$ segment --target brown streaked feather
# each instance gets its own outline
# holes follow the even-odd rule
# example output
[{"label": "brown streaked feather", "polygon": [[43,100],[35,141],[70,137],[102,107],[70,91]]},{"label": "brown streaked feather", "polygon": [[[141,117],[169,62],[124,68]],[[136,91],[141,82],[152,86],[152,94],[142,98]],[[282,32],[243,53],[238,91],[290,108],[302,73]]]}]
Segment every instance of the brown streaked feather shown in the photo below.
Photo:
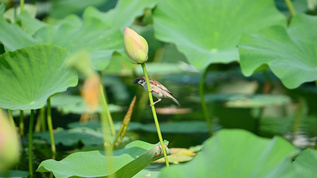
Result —
[{"label": "brown streaked feather", "polygon": [[151,83],[161,89],[166,91],[170,94],[172,95],[172,93],[164,86],[157,81],[153,79],[149,79],[150,83]]}]

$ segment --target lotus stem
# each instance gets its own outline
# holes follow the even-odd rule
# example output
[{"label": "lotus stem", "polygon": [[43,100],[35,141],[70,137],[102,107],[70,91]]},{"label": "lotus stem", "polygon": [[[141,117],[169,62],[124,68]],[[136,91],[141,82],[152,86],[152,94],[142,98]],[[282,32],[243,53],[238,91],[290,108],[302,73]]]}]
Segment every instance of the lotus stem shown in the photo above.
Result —
[{"label": "lotus stem", "polygon": [[12,115],[12,111],[10,109],[6,110],[8,111],[8,115],[10,120],[11,125],[14,126],[15,126],[15,123]]},{"label": "lotus stem", "polygon": [[23,136],[24,134],[24,111],[22,110],[20,110],[19,126],[20,135]]},{"label": "lotus stem", "polygon": [[107,101],[107,97],[105,93],[106,93],[106,89],[103,87],[102,82],[102,73],[103,72],[99,71],[100,83],[100,88],[101,86],[100,90],[101,94],[103,97],[103,99],[102,99],[105,109],[107,115],[107,119],[109,123],[112,135],[114,136],[116,135],[116,131],[115,131],[112,117],[110,112],[109,109]]},{"label": "lotus stem", "polygon": [[159,139],[163,152],[165,160],[166,166],[169,167],[169,163],[168,161],[167,154],[163,140],[159,125],[159,123],[157,117],[156,111],[153,103],[153,99],[151,91],[150,83],[149,82],[149,78],[147,72],[146,67],[144,63],[141,64],[141,65],[143,69],[144,75],[146,80],[147,88],[148,93],[151,106],[152,112],[156,127]]},{"label": "lotus stem", "polygon": [[50,136],[51,144],[52,156],[54,160],[56,153],[56,149],[54,137],[53,128],[51,113],[51,102],[49,97],[47,100],[47,120],[48,128]]},{"label": "lotus stem", "polygon": [[207,108],[206,102],[204,96],[204,85],[206,78],[208,70],[208,67],[207,67],[204,72],[200,82],[199,89],[200,97],[201,99],[201,103],[205,119],[209,129],[210,134],[212,137],[213,133],[212,122],[211,122],[209,114]]},{"label": "lotus stem", "polygon": [[292,134],[292,143],[295,140],[297,131],[298,131],[300,125],[302,114],[303,109],[305,104],[305,102],[304,98],[300,97],[302,98],[299,98],[299,101],[298,106],[296,110],[295,117],[293,125]]},{"label": "lotus stem", "polygon": [[296,13],[292,4],[291,0],[285,0],[285,2],[291,15],[291,17],[294,17]]},{"label": "lotus stem", "polygon": [[43,106],[40,110],[39,115],[37,119],[36,126],[35,124],[34,132],[40,132],[41,130],[44,131],[46,130],[46,119],[47,119],[45,115],[45,112],[46,106]]},{"label": "lotus stem", "polygon": [[33,164],[32,160],[33,162],[32,158],[33,154],[32,156],[33,152],[32,154],[33,146],[33,141],[32,137],[33,135],[33,131],[34,115],[34,111],[32,108],[31,112],[29,124],[29,142],[28,140],[29,144],[29,171],[31,178],[33,175]]},{"label": "lotus stem", "polygon": [[20,3],[21,13],[24,9],[24,0],[20,0]]},{"label": "lotus stem", "polygon": [[41,130],[43,131],[46,131],[47,129],[45,117],[45,109],[46,109],[44,105],[40,110],[40,114],[41,124],[40,122],[41,126]]},{"label": "lotus stem", "polygon": [[[104,145],[104,149],[106,157],[107,164],[108,166],[109,172],[114,172],[113,162],[112,151],[113,151],[111,143],[111,135],[109,125],[109,120],[107,112],[106,105],[107,103],[104,95],[103,88],[102,84],[100,84],[100,96],[101,114],[101,122],[103,134]],[[114,173],[108,176],[111,177],[115,177]]]}]

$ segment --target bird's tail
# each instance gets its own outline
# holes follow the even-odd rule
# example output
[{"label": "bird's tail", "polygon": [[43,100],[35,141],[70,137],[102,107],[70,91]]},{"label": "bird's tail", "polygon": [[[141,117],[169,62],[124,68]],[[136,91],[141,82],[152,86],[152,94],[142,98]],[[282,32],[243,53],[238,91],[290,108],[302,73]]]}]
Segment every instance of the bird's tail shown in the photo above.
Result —
[{"label": "bird's tail", "polygon": [[172,96],[169,97],[174,101],[174,102],[180,106],[181,106],[179,102]]}]

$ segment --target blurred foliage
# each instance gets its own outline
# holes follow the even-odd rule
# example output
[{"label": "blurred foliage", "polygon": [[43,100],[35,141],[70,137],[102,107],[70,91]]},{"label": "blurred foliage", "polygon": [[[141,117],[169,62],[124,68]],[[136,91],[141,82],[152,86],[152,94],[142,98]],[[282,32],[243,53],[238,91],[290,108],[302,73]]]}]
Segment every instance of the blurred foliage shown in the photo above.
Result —
[{"label": "blurred foliage", "polygon": [[[0,51],[3,67],[0,71],[6,77],[3,72],[10,68],[17,70],[16,55],[22,51],[29,56],[36,54],[36,50],[31,50],[31,45],[60,46],[68,56],[82,50],[88,51],[92,59],[93,67],[102,73],[102,83],[106,87],[110,110],[115,121],[115,128],[118,129],[133,96],[138,96],[126,137],[126,142],[117,149],[124,154],[123,147],[131,141],[140,140],[156,144],[157,139],[146,94],[142,88],[133,85],[132,81],[142,74],[141,66],[130,64],[123,50],[123,29],[129,27],[144,37],[149,43],[149,61],[146,65],[151,78],[155,78],[167,87],[182,104],[181,108],[174,107],[172,101],[164,100],[156,105],[162,131],[164,138],[170,141],[169,147],[193,148],[199,154],[190,162],[191,157],[175,157],[174,162],[189,161],[162,171],[160,176],[161,164],[154,163],[143,169],[153,157],[140,167],[124,162],[132,171],[131,175],[141,171],[134,177],[169,177],[181,172],[185,178],[192,173],[199,174],[213,173],[215,177],[223,177],[225,173],[236,175],[269,175],[275,177],[288,174],[309,177],[315,174],[313,166],[316,162],[316,151],[308,148],[316,146],[317,126],[317,104],[316,73],[316,23],[317,5],[316,0],[292,0],[297,16],[291,17],[284,0],[244,0],[237,2],[233,0],[182,1],[154,0],[94,0],[90,1],[68,0],[38,0],[34,5],[26,4],[23,13],[18,11],[19,1],[6,0],[0,7]],[[56,160],[62,160],[70,154],[80,151],[102,150],[103,143],[98,111],[92,115],[92,122],[78,122],[81,114],[87,112],[87,107],[79,95],[83,80],[80,75],[77,88],[69,88],[66,93],[56,95],[52,97],[53,117],[58,152]],[[9,96],[18,99],[20,95],[13,92],[19,89],[19,93],[28,93],[28,87],[16,87],[15,82],[20,81],[31,86],[36,80],[32,77],[48,75],[50,70],[40,71],[30,67],[30,70],[20,70],[18,79],[7,79],[1,82],[0,97]],[[208,139],[208,129],[203,117],[198,95],[198,86],[204,69],[208,70],[204,88],[207,104],[215,130],[219,130],[214,137]],[[39,165],[43,160],[50,158],[48,132],[36,133],[35,155],[34,164]],[[23,66],[40,64],[48,69],[59,67],[47,62],[59,52],[44,55],[33,61],[26,60],[18,64]],[[15,167],[19,170],[27,170],[27,154],[24,147],[20,163]],[[26,172],[10,171],[4,175],[27,176]],[[44,161],[42,169],[57,171],[59,165],[49,169]],[[221,130],[226,129],[240,128],[257,134],[257,136],[245,131],[237,130]],[[27,125],[29,110],[25,110],[24,121]],[[18,109],[14,114],[15,123],[18,123]],[[293,151],[301,154],[291,160]],[[40,177],[48,177],[47,173],[36,173]],[[292,145],[305,149],[302,153]],[[60,75],[59,80],[70,79]],[[23,137],[21,142],[25,145],[27,141]],[[275,137],[270,140],[261,137]],[[77,166],[73,162],[68,166]],[[65,169],[62,173],[71,173]],[[0,101],[0,106],[7,108]],[[55,164],[59,161],[49,160]],[[291,163],[293,169],[288,171]],[[51,79],[52,84],[58,81]],[[53,90],[59,87],[51,86]],[[269,164],[273,159],[275,164]]]}]

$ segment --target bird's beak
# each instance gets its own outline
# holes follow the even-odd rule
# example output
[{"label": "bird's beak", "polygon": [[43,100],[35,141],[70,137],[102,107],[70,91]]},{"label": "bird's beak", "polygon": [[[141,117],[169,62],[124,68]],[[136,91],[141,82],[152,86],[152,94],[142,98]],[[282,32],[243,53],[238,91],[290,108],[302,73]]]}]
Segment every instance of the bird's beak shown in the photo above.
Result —
[{"label": "bird's beak", "polygon": [[138,83],[138,79],[137,79],[133,81],[133,84],[137,84]]}]

